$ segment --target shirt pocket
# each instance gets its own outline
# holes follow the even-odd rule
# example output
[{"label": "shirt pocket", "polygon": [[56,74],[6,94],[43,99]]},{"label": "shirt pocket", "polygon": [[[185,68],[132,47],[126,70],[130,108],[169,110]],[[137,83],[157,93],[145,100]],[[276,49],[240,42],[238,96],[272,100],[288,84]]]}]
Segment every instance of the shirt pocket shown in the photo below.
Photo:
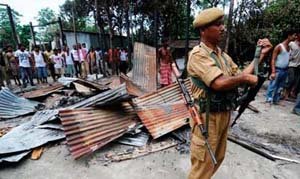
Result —
[{"label": "shirt pocket", "polygon": [[193,133],[191,140],[191,155],[198,159],[198,160],[203,161],[204,161],[205,157],[206,150],[205,146],[205,142],[204,139],[203,139],[198,136],[194,134]]}]

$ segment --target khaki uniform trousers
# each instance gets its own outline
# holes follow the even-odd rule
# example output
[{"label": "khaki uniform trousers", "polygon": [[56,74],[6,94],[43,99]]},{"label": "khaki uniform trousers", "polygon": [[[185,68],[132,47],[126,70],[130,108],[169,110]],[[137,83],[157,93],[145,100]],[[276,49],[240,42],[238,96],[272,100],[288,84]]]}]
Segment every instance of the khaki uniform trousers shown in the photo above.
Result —
[{"label": "khaki uniform trousers", "polygon": [[[192,129],[191,142],[191,147],[190,145],[191,153],[191,161],[192,165],[191,170],[189,174],[189,179],[210,179],[217,170],[221,164],[225,156],[226,147],[227,141],[227,135],[230,118],[230,111],[226,112],[210,113],[209,118],[209,134],[208,141],[214,153],[217,160],[217,164],[215,167],[213,164],[208,151],[205,144],[204,138],[201,133],[199,127],[195,126],[194,122],[191,120],[190,124]],[[205,112],[202,116],[205,123]]]}]

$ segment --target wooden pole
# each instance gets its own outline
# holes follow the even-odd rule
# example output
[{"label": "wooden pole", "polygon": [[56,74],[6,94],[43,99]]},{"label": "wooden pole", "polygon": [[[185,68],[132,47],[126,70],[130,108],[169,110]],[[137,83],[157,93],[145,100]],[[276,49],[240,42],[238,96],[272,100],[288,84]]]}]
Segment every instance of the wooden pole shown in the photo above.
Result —
[{"label": "wooden pole", "polygon": [[10,6],[6,5],[7,7],[7,12],[9,17],[10,25],[11,25],[13,38],[15,42],[16,46],[21,43],[16,31],[15,24],[13,18],[12,12]]},{"label": "wooden pole", "polygon": [[75,18],[74,7],[75,1],[73,1],[72,6],[72,16],[73,30],[75,39],[76,47],[78,43],[76,28]]},{"label": "wooden pole", "polygon": [[[154,33],[154,37],[156,53],[156,69],[158,70],[159,65],[158,52],[158,11],[155,3],[154,16],[155,16],[154,19],[155,19],[154,24],[155,31]],[[159,81],[158,76],[158,71],[156,71],[156,81]]]},{"label": "wooden pole", "polygon": [[189,23],[190,16],[191,6],[190,8],[191,4],[191,1],[189,0],[187,0],[186,11],[187,11],[186,18],[186,27],[185,42],[185,59],[184,66],[185,66],[184,70],[182,77],[182,78],[186,78],[187,77],[187,73],[186,68],[188,60],[189,42],[189,33],[190,21]]},{"label": "wooden pole", "polygon": [[60,34],[60,42],[63,48],[65,46],[66,44],[64,37],[63,31],[62,22],[60,17],[58,17],[58,21]]},{"label": "wooden pole", "polygon": [[131,16],[131,4],[129,3],[132,3],[128,1],[124,2],[126,3],[126,8],[127,6],[125,14],[126,18],[126,26],[127,36],[128,50],[127,48],[128,52],[128,56],[130,67],[131,69],[132,61],[132,53],[134,44],[132,44],[131,37],[130,29],[131,23],[130,19],[129,18],[130,14]]},{"label": "wooden pole", "polygon": [[34,29],[32,23],[32,22],[29,23],[30,27],[30,31],[32,39],[33,45],[36,46],[36,43]]},{"label": "wooden pole", "polygon": [[74,10],[75,0],[74,0],[72,4],[72,17],[73,29],[75,40],[76,47],[79,59],[79,61],[81,61],[80,56],[79,50],[78,47],[78,42],[76,29],[75,16]]},{"label": "wooden pole", "polygon": [[227,25],[226,40],[225,46],[225,50],[223,50],[227,53],[228,52],[229,44],[230,37],[230,33],[232,26],[232,20],[233,12],[234,4],[234,0],[230,0],[230,5],[228,18]]}]

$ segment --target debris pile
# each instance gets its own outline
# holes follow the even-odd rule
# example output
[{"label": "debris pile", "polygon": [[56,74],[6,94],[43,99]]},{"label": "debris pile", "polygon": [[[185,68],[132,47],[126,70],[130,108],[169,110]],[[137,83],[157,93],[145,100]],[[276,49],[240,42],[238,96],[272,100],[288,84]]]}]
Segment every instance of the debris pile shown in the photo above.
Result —
[{"label": "debris pile", "polygon": [[[175,83],[171,85],[157,90],[157,81],[155,76],[156,72],[155,49],[152,47],[137,43],[135,48],[137,48],[133,62],[132,78],[130,74],[98,79],[91,81],[74,78],[61,77],[55,84],[17,95],[7,89],[2,89],[0,93],[0,128],[3,133],[0,139],[0,162],[18,162],[24,157],[31,153],[31,159],[36,160],[41,156],[47,143],[65,139],[73,159],[77,159],[92,153],[109,143],[113,142],[133,146],[132,150],[119,153],[112,153],[106,157],[111,161],[120,161],[138,157],[176,146],[183,142],[175,138],[160,138],[166,134],[169,134],[187,124],[190,117],[188,110],[182,99],[178,85]],[[29,118],[24,123],[18,123],[17,127],[9,128],[9,125],[2,125],[1,122],[11,120],[7,118]],[[190,82],[186,81],[187,86],[190,88]]]}]

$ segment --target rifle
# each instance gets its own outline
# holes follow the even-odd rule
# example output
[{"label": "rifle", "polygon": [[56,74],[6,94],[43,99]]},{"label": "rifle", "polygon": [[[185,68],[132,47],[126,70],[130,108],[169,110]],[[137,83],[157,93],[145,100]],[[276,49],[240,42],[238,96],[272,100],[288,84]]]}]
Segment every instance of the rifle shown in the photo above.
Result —
[{"label": "rifle", "polygon": [[254,100],[258,92],[266,79],[265,75],[263,73],[259,73],[258,70],[258,65],[261,51],[261,47],[259,46],[257,46],[255,51],[254,60],[253,58],[254,64],[254,74],[257,75],[258,79],[258,82],[256,86],[252,88],[248,86],[249,87],[245,87],[248,88],[247,92],[239,98],[238,98],[237,102],[239,105],[238,114],[233,121],[233,122],[231,125],[232,128],[236,123],[239,118],[248,106],[250,102]]},{"label": "rifle", "polygon": [[177,64],[175,60],[174,59],[174,63],[172,65],[172,69],[178,83],[181,91],[183,95],[186,105],[187,105],[192,118],[199,128],[203,136],[204,136],[205,144],[207,148],[212,161],[215,166],[217,163],[217,161],[209,143],[208,142],[208,134],[207,130],[204,126],[201,115],[199,114],[194,102],[189,93],[186,86],[185,87],[184,81],[181,77],[180,79],[180,73],[179,73]]}]

